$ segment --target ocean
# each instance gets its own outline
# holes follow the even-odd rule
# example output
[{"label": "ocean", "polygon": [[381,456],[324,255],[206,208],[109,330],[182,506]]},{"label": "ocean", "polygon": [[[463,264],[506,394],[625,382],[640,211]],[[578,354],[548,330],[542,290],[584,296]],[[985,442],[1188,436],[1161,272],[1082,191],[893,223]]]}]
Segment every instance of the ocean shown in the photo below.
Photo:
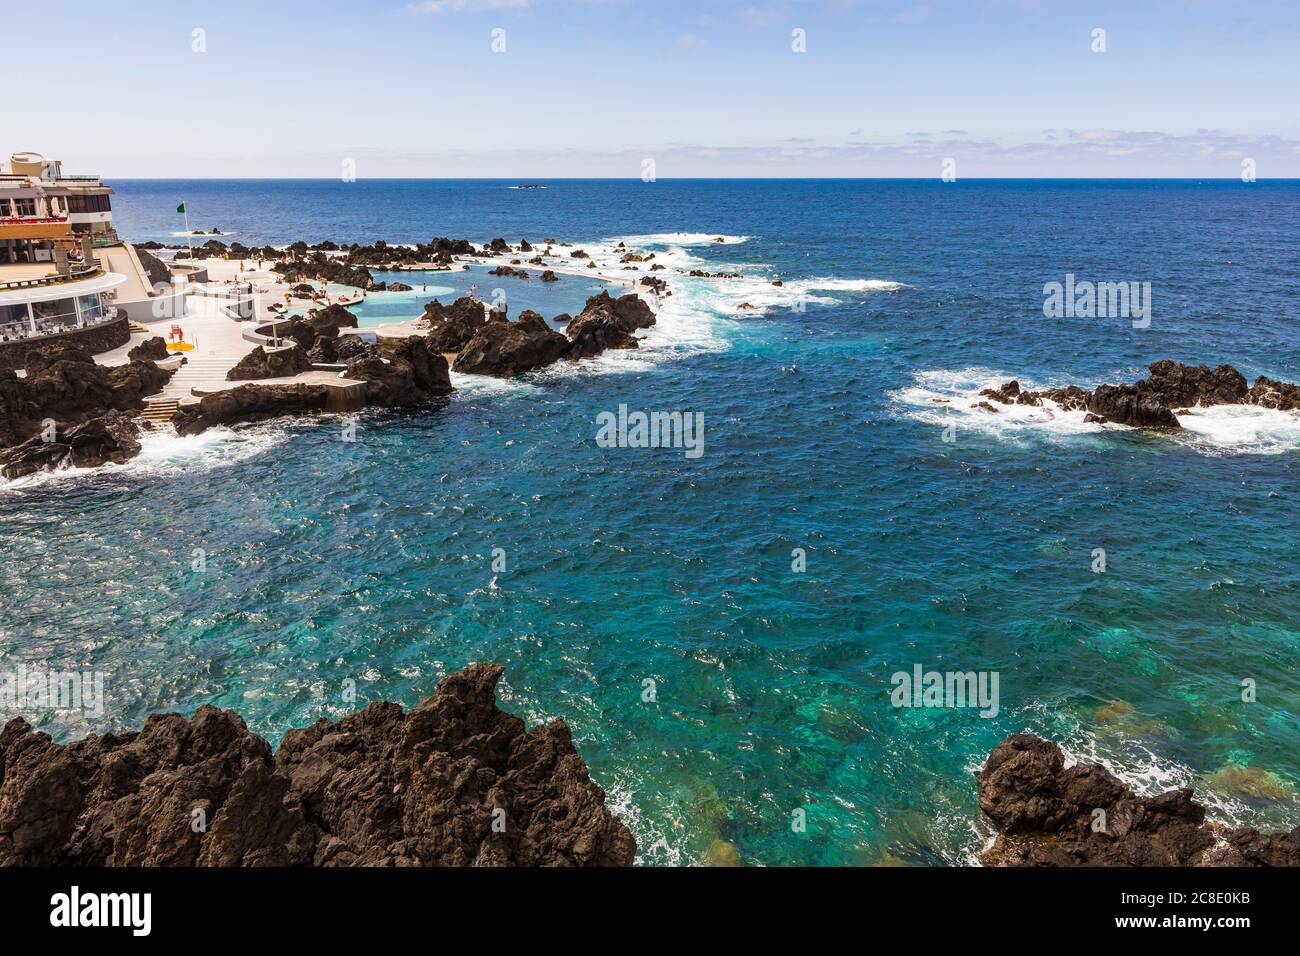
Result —
[{"label": "ocean", "polygon": [[[1294,826],[1300,806],[1300,415],[1242,408],[1204,410],[1176,437],[1096,426],[1077,416],[970,409],[980,388],[1015,378],[1028,387],[1132,381],[1162,357],[1300,382],[1300,183],[1292,181],[545,181],[546,189],[513,190],[509,181],[114,181],[114,223],[128,239],[174,241],[182,200],[196,229],[219,228],[244,243],[555,239],[656,253],[673,290],[642,348],[507,381],[454,376],[457,393],[415,410],[363,412],[351,443],[336,418],[281,421],[187,438],[150,438],[140,459],[121,467],[27,479],[0,488],[0,666],[106,673],[105,713],[43,712],[33,721],[59,739],[138,726],[150,713],[231,707],[267,738],[381,698],[416,705],[444,674],[477,660],[505,665],[500,704],[532,723],[561,718],[650,865],[734,862],[757,865],[971,864],[990,835],[978,812],[976,770],[1004,736],[1025,729],[1060,741],[1073,759],[1101,760],[1144,792],[1194,784],[1216,818],[1263,827]],[[597,442],[598,418],[621,409],[703,415],[703,453]],[[1088,281],[1150,283],[1148,318],[1044,315],[1045,284]],[[922,670],[997,675],[997,707],[896,707],[892,675]],[[599,283],[565,276],[552,286],[503,278],[512,307],[576,313]],[[414,316],[433,294],[449,301],[468,279],[433,273],[402,277],[417,288],[400,302],[366,303],[362,324]],[[741,280],[681,279],[676,269],[741,272]]]}]

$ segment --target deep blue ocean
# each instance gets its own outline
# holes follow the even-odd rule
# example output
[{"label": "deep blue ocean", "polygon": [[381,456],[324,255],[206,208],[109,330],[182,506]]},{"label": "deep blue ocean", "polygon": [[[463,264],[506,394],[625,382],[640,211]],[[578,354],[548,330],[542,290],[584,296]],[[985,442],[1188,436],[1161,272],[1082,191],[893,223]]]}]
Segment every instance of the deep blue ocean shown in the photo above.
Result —
[{"label": "deep blue ocean", "polygon": [[[114,218],[124,237],[174,241],[184,200],[195,228],[219,227],[244,243],[507,238],[655,251],[673,292],[642,349],[508,381],[456,378],[457,393],[416,410],[363,413],[354,443],[331,417],[152,441],[133,465],[16,483],[0,491],[0,662],[109,673],[105,716],[45,713],[36,721],[60,739],[139,725],[148,714],[212,704],[237,710],[264,736],[352,710],[343,693],[416,705],[445,673],[477,660],[505,664],[502,705],[533,722],[563,717],[592,773],[637,837],[642,863],[967,864],[989,837],[977,811],[975,770],[1003,736],[1026,729],[1060,740],[1074,758],[1099,759],[1144,790],[1195,784],[1218,818],[1272,827],[1300,823],[1300,418],[1239,408],[1189,416],[1178,438],[970,407],[980,386],[1012,378],[1034,385],[1131,381],[1163,357],[1300,381],[1300,182],[941,181],[556,181],[524,191],[500,181],[115,181]],[[705,453],[597,445],[597,415],[619,408],[703,413]],[[1044,283],[1078,280],[1151,282],[1152,319],[1044,317]],[[892,707],[891,674],[922,668],[998,674],[999,709]],[[507,279],[513,307],[576,312],[598,283],[568,276],[553,286]],[[418,314],[424,291],[402,303],[368,302],[362,322]],[[742,280],[680,279],[687,268],[743,272]],[[459,289],[464,279],[430,274],[404,280]]]}]

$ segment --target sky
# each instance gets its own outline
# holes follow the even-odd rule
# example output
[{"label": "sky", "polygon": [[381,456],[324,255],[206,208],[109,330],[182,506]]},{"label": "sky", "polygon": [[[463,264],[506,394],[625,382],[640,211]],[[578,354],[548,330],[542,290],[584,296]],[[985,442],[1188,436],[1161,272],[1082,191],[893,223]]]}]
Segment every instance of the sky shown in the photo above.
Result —
[{"label": "sky", "polygon": [[146,178],[506,177],[856,177],[1135,177],[1239,177],[1248,162],[1259,178],[1300,178],[1300,4],[1292,0],[1123,0],[401,0],[175,0],[120,3],[46,0],[4,6],[6,75],[26,78],[0,100],[0,155],[26,149],[63,159],[65,172]]}]

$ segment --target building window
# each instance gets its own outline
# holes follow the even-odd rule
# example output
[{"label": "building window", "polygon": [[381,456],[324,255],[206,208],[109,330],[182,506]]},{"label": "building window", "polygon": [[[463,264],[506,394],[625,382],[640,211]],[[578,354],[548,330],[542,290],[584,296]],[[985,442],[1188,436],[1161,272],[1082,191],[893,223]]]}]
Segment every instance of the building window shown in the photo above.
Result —
[{"label": "building window", "polygon": [[105,195],[70,195],[67,200],[69,213],[77,214],[111,212],[110,196]]},{"label": "building window", "polygon": [[11,207],[10,200],[6,198],[0,198],[0,218],[5,218],[11,216]]},{"label": "building window", "polygon": [[17,210],[16,215],[20,217],[36,217],[36,200],[33,198],[20,198],[14,200]]},{"label": "building window", "polygon": [[71,328],[77,326],[77,315],[73,298],[32,303],[32,309],[36,319],[38,327],[46,330],[53,331],[63,328]]},{"label": "building window", "polygon": [[79,297],[79,305],[82,318],[87,325],[98,321],[104,317],[105,311],[102,298],[98,293]]}]

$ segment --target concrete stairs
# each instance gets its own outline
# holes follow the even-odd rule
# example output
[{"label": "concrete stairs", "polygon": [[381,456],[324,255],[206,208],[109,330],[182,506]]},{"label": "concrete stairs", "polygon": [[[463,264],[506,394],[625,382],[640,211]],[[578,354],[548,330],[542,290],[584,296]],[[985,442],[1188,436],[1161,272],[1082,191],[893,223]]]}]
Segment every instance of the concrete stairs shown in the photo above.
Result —
[{"label": "concrete stairs", "polygon": [[147,400],[145,408],[139,416],[147,421],[163,423],[169,422],[178,410],[179,401],[175,399],[164,399],[157,398]]}]

